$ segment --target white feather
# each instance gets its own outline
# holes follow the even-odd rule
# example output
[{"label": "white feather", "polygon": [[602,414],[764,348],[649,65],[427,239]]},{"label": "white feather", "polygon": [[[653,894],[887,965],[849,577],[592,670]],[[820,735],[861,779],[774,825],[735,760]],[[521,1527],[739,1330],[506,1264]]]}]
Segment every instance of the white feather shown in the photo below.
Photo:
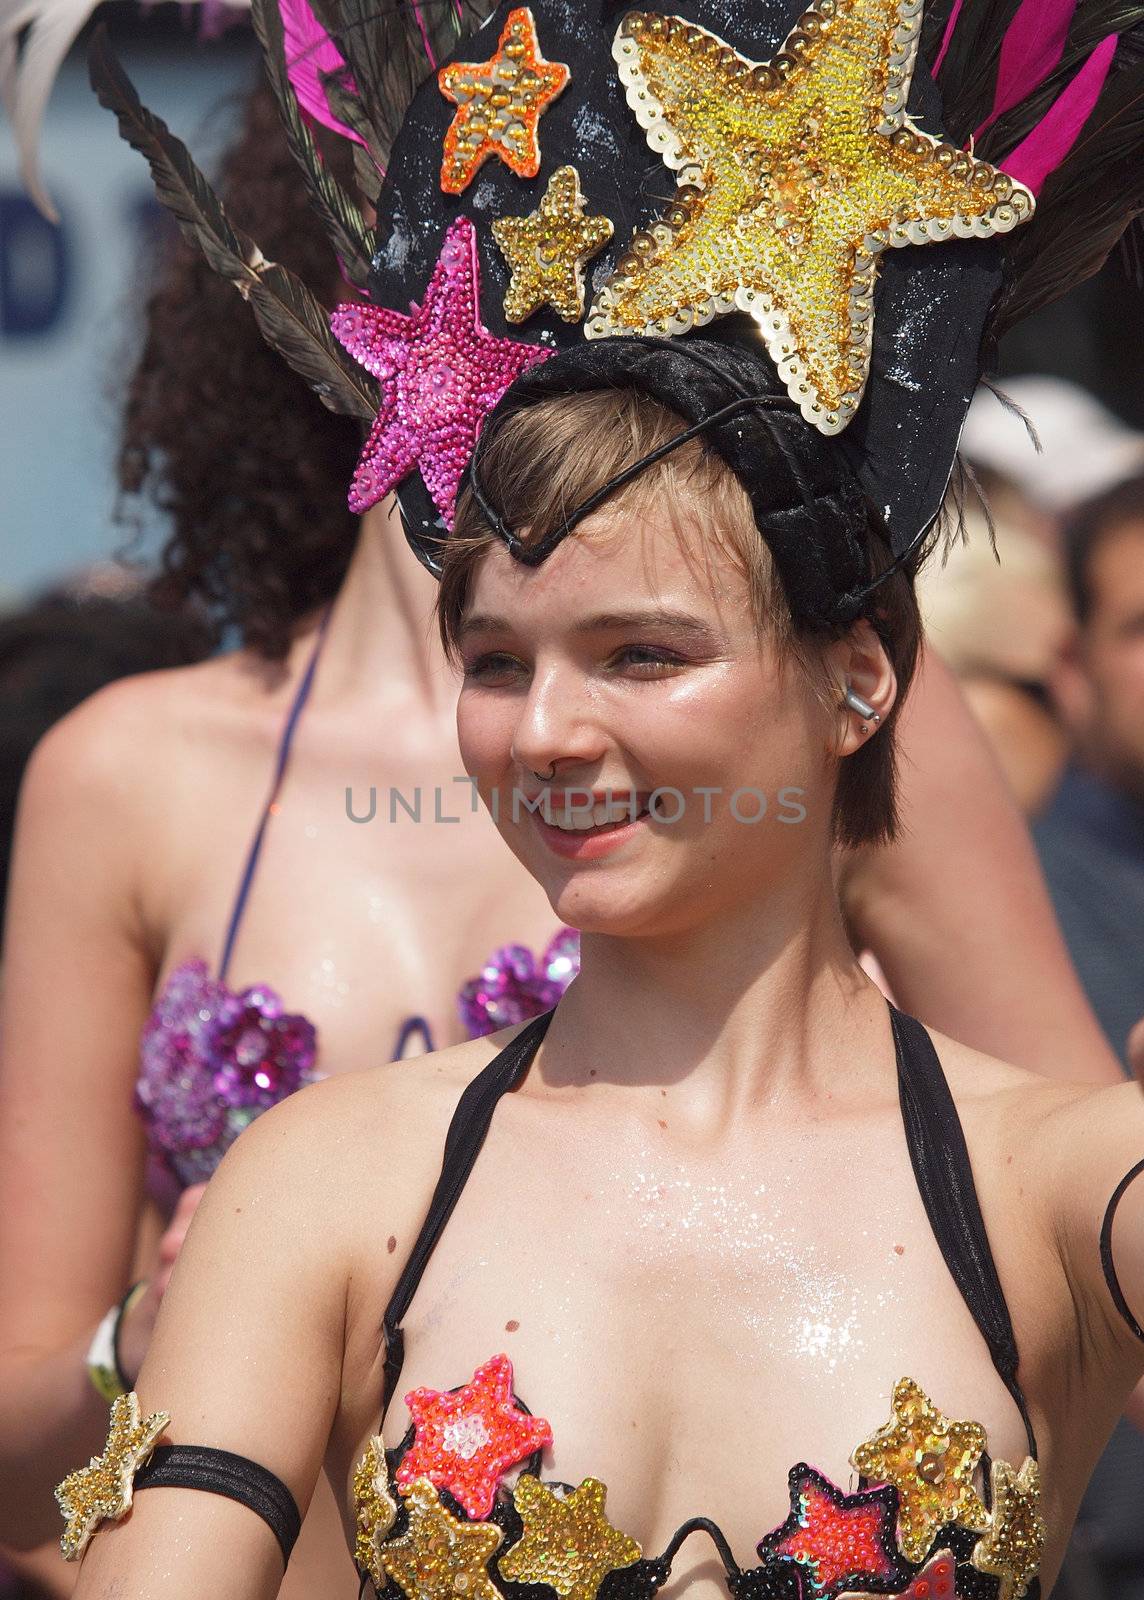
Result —
[{"label": "white feather", "polygon": [[[0,99],[12,125],[24,186],[39,209],[51,221],[58,222],[59,216],[45,186],[39,161],[39,132],[50,93],[64,58],[100,0],[0,0]],[[227,0],[244,9],[250,0]],[[26,29],[26,33],[21,46],[20,35]]]}]

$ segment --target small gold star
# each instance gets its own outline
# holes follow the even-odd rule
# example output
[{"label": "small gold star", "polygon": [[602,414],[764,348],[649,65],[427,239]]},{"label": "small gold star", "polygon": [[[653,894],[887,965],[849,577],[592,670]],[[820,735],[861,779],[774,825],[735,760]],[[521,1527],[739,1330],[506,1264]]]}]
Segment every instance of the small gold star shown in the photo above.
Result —
[{"label": "small gold star", "polygon": [[353,1489],[356,1517],[355,1559],[359,1568],[368,1572],[378,1591],[385,1586],[385,1576],[380,1553],[380,1545],[396,1519],[397,1505],[389,1490],[389,1478],[383,1443],[380,1437],[374,1436],[370,1440],[366,1451],[353,1474]]},{"label": "small gold star", "polygon": [[988,1527],[989,1513],[973,1487],[973,1477],[987,1444],[984,1428],[972,1421],[951,1421],[935,1408],[916,1382],[905,1377],[894,1386],[891,1421],[855,1450],[850,1460],[858,1472],[870,1481],[895,1485],[899,1495],[899,1540],[903,1553],[911,1563],[922,1562],[939,1528],[954,1521],[977,1531]]},{"label": "small gold star", "polygon": [[120,1520],[131,1507],[135,1474],[149,1458],[160,1435],[170,1422],[169,1414],[160,1411],[142,1419],[137,1395],[133,1392],[117,1398],[112,1404],[109,1433],[103,1454],[92,1458],[88,1467],[72,1472],[54,1491],[66,1524],[60,1547],[65,1560],[79,1560],[103,1520]]},{"label": "small gold star", "polygon": [[498,155],[518,177],[535,177],[540,169],[538,119],[571,79],[568,66],[546,61],[540,53],[535,21],[528,6],[510,11],[493,58],[485,64],[452,63],[439,70],[437,82],[442,93],[459,107],[445,136],[440,188],[447,194],[461,194],[489,156]]},{"label": "small gold star", "polygon": [[498,1563],[503,1576],[513,1581],[547,1583],[563,1600],[594,1600],[602,1581],[611,1571],[632,1565],[642,1554],[639,1544],[613,1527],[605,1517],[606,1487],[597,1480],[588,1478],[563,1499],[528,1473],[519,1478],[512,1497],[525,1527],[523,1537]]},{"label": "small gold star", "polygon": [[984,162],[917,129],[905,111],[921,27],[922,0],[813,0],[770,63],[750,62],[712,33],[678,18],[636,11],[623,18],[612,49],[629,102],[652,147],[677,174],[677,193],[664,218],[635,236],[592,308],[585,330],[588,337],[638,333],[675,335],[738,309],[753,315],[790,394],[808,420],[828,434],[844,428],[861,400],[870,365],[874,289],[881,256],[888,248],[1005,232],[1031,216],[1034,202],[1029,191]]},{"label": "small gold star", "polygon": [[988,1530],[973,1550],[972,1563],[978,1570],[996,1576],[1000,1581],[999,1600],[1021,1600],[1039,1567],[1046,1538],[1046,1527],[1039,1510],[1040,1492],[1039,1468],[1033,1458],[1027,1457],[1018,1473],[1005,1461],[994,1461],[992,1467],[992,1512]]},{"label": "small gold star", "polygon": [[512,277],[503,303],[508,322],[521,323],[547,303],[568,323],[581,320],[585,307],[584,265],[613,237],[613,224],[607,217],[584,217],[585,202],[577,169],[570,165],[559,168],[553,175],[537,210],[524,217],[506,217],[493,221],[492,232],[511,269]]},{"label": "small gold star", "polygon": [[403,1536],[378,1545],[382,1571],[396,1583],[411,1600],[499,1600],[499,1594],[487,1571],[487,1563],[503,1539],[500,1528],[484,1523],[467,1523],[452,1515],[440,1502],[438,1491],[426,1478],[416,1480],[404,1497],[409,1513],[409,1528]]}]

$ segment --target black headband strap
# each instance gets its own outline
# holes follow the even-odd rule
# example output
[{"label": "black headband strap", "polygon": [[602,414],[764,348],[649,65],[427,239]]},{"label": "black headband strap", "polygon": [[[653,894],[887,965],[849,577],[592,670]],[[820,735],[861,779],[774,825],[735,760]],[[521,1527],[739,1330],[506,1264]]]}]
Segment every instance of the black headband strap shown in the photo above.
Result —
[{"label": "black headband strap", "polygon": [[467,484],[482,515],[493,531],[506,545],[514,557],[529,566],[539,565],[575,527],[617,491],[659,461],[714,427],[749,409],[795,412],[799,408],[785,396],[745,394],[676,435],[612,478],[565,517],[562,522],[540,540],[526,544],[504,522],[485,494],[479,478],[480,458],[484,448],[485,433],[479,436],[466,470]]}]

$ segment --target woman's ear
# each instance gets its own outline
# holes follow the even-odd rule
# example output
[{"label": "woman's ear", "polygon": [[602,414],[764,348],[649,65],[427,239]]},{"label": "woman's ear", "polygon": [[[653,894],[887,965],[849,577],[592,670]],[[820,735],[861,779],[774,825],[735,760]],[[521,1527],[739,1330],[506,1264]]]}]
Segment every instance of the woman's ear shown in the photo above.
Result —
[{"label": "woman's ear", "polygon": [[[838,712],[836,754],[842,758],[862,747],[888,718],[897,698],[896,674],[883,645],[869,620],[864,618],[853,624],[843,637],[831,643],[824,654],[830,682],[837,687]],[[848,703],[846,697],[849,689],[854,703]]]}]

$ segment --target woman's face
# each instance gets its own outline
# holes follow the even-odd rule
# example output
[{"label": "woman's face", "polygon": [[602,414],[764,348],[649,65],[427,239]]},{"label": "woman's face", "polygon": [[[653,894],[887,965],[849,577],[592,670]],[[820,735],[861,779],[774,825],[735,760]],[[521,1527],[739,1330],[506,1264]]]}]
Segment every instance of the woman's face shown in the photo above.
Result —
[{"label": "woman's face", "polygon": [[633,934],[680,932],[821,867],[830,839],[830,810],[836,764],[830,715],[796,663],[757,634],[746,579],[726,552],[701,533],[698,505],[677,505],[674,516],[657,517],[654,504],[589,519],[538,568],[525,567],[499,546],[483,557],[474,576],[460,640],[464,674],[458,717],[464,764],[510,847],[546,890],[557,916],[585,931]]}]

